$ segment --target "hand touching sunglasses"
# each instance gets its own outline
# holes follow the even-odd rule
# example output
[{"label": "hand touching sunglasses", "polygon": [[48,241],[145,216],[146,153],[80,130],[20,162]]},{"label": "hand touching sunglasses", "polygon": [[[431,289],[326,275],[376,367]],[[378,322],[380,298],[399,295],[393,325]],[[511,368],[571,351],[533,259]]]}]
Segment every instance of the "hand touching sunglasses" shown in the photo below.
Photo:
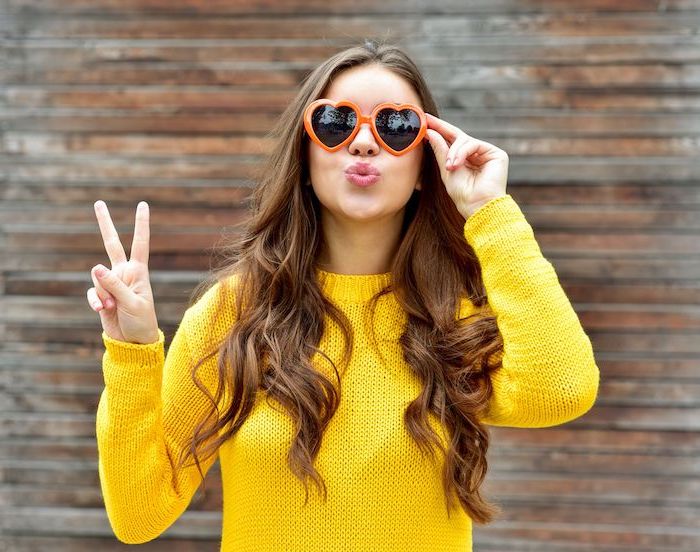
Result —
[{"label": "hand touching sunglasses", "polygon": [[304,113],[304,124],[306,131],[312,140],[327,151],[334,152],[351,142],[363,123],[369,123],[372,131],[379,144],[390,153],[397,156],[403,155],[419,145],[426,133],[427,127],[426,115],[419,106],[412,104],[402,104],[387,102],[377,105],[369,116],[362,114],[357,104],[347,100],[334,101],[327,99],[318,99],[308,105]]},{"label": "hand touching sunglasses", "polygon": [[327,99],[319,99],[310,103],[304,111],[304,128],[312,140],[328,152],[337,151],[351,141],[357,133],[361,124],[369,123],[372,131],[379,144],[390,153],[397,156],[403,155],[419,145],[424,137],[429,141],[439,165],[442,179],[448,193],[466,220],[488,202],[506,195],[507,174],[509,162],[507,153],[494,145],[471,136],[452,124],[424,111],[417,105],[386,102],[376,106],[369,116],[363,115],[356,104],[347,100],[334,101]]}]

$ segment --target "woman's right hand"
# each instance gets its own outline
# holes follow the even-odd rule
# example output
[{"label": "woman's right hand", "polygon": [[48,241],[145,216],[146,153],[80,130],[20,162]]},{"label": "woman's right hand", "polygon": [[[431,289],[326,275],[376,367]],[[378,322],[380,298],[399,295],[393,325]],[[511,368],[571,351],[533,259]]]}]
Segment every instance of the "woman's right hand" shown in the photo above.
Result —
[{"label": "woman's right hand", "polygon": [[100,265],[93,266],[91,276],[94,286],[87,290],[87,299],[92,308],[99,313],[103,330],[111,338],[121,341],[140,344],[154,343],[159,340],[158,325],[148,269],[150,231],[149,226],[149,208],[147,202],[140,202],[137,207],[134,234],[130,253],[131,257],[128,261],[126,255],[105,203],[99,199],[94,205],[96,215],[106,251],[111,261],[112,269],[107,271],[101,277],[97,272]]}]

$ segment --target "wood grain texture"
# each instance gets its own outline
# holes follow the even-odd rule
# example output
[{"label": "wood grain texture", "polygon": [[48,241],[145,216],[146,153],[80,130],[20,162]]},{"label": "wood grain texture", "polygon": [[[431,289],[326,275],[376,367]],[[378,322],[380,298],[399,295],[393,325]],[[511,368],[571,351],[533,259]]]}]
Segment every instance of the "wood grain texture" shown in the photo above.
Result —
[{"label": "wood grain texture", "polygon": [[[131,244],[135,206],[142,199],[151,204],[151,273],[159,320],[169,343],[192,289],[209,268],[212,249],[222,234],[245,218],[256,168],[272,144],[266,134],[305,77],[321,60],[365,37],[389,38],[404,46],[422,69],[445,119],[509,152],[509,190],[523,210],[593,343],[602,376],[598,403],[587,415],[564,426],[533,430],[494,428],[485,494],[503,506],[503,519],[474,531],[474,550],[524,552],[688,552],[700,550],[700,93],[700,4],[695,0],[509,0],[441,1],[297,0],[5,0],[0,5],[0,356],[0,510],[0,550],[69,552],[127,549],[112,534],[103,507],[96,465],[95,410],[102,389],[100,323],[85,301],[92,265],[108,262],[91,205],[99,198],[107,203],[124,244]],[[218,462],[207,475],[207,493],[197,492],[188,511],[159,538],[141,546],[147,551],[219,550],[222,498]]]}]

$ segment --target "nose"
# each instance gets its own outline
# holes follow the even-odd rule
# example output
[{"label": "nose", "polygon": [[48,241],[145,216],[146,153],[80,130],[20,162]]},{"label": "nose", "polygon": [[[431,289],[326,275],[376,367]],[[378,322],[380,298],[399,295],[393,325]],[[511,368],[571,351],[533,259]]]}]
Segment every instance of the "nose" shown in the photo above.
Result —
[{"label": "nose", "polygon": [[354,155],[358,154],[367,155],[376,155],[379,151],[380,147],[376,140],[369,123],[363,123],[349,145],[349,152]]}]

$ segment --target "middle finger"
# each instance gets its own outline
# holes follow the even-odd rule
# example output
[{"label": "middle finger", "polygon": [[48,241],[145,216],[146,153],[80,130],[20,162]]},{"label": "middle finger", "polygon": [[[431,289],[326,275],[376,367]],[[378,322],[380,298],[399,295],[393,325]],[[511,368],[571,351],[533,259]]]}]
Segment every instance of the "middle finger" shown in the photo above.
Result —
[{"label": "middle finger", "polygon": [[144,201],[138,203],[135,219],[135,228],[132,243],[130,255],[132,259],[136,260],[148,265],[149,255],[149,244],[150,238],[149,219],[150,213],[148,204]]}]

